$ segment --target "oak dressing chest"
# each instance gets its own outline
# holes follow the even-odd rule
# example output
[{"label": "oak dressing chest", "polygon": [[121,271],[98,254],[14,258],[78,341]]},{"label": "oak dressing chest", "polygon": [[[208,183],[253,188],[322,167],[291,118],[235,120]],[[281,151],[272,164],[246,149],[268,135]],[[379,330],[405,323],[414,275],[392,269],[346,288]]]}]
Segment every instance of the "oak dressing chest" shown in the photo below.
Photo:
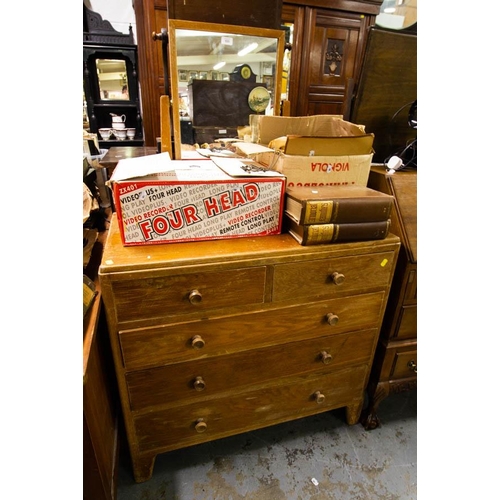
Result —
[{"label": "oak dressing chest", "polygon": [[150,479],[157,454],[343,407],[350,425],[358,422],[400,244],[399,238],[391,234],[384,240],[365,242],[310,246],[301,246],[287,234],[273,236],[129,247],[122,246],[116,218],[114,214],[100,269],[100,278],[125,424],[136,482]]}]

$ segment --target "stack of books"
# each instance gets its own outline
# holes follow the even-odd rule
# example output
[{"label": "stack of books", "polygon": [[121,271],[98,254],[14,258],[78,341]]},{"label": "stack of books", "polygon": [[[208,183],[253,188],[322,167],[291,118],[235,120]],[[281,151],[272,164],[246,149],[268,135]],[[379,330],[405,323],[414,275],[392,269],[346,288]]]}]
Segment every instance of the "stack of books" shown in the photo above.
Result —
[{"label": "stack of books", "polygon": [[353,185],[340,186],[292,187],[286,188],[285,213],[285,227],[292,236],[302,245],[309,245],[353,241],[360,241],[384,239],[388,234],[390,226],[390,216],[394,200],[393,196],[365,187]]}]

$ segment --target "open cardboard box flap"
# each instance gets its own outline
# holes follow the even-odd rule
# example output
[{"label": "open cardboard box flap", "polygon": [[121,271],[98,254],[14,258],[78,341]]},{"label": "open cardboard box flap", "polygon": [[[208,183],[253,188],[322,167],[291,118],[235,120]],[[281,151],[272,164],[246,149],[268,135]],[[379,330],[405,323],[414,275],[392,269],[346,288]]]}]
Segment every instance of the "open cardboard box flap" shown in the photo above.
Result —
[{"label": "open cardboard box flap", "polygon": [[258,143],[267,145],[276,138],[290,135],[314,137],[331,137],[356,136],[365,135],[365,129],[363,125],[358,125],[344,120],[338,115],[318,115],[297,117],[265,116],[260,117],[258,123],[259,130],[258,137]]}]

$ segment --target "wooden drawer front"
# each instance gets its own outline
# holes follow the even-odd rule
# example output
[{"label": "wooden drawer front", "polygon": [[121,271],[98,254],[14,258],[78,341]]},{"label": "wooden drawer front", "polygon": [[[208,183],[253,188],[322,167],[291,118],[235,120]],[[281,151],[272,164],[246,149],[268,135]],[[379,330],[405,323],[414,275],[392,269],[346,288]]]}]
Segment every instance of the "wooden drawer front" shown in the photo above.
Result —
[{"label": "wooden drawer front", "polygon": [[[362,401],[367,369],[366,365],[317,377],[298,377],[294,379],[287,379],[284,383],[243,393],[234,393],[225,397],[144,414],[136,417],[134,422],[140,450],[144,452],[154,450],[167,451],[201,443],[239,433],[353,404],[357,399]],[[200,434],[195,427],[199,419],[203,419],[207,429]],[[315,394],[318,390],[325,398],[321,404],[316,401]]]},{"label": "wooden drawer front", "polygon": [[391,375],[391,379],[396,379],[407,378],[412,376],[416,376],[417,354],[417,350],[411,351],[397,352],[395,356],[393,370]]},{"label": "wooden drawer front", "polygon": [[[378,326],[384,295],[384,291],[357,296],[249,313],[236,316],[222,317],[163,326],[155,328],[128,330],[120,332],[120,341],[125,368],[129,370],[148,368],[172,363],[228,354],[266,346],[332,335],[373,328]],[[328,314],[336,315],[339,321],[332,326],[328,321]],[[201,339],[194,339],[198,335]]]},{"label": "wooden drawer front", "polygon": [[369,362],[376,337],[377,330],[367,330],[360,332],[333,336],[242,352],[230,355],[175,364],[153,369],[131,372],[127,374],[130,404],[133,411],[156,405],[177,405],[214,397],[220,393],[234,390],[241,392],[246,387],[266,384],[290,376],[311,373],[329,373],[338,368]]},{"label": "wooden drawer front", "polygon": [[[122,322],[163,317],[194,312],[233,305],[258,304],[264,302],[266,267],[261,267],[248,268],[215,272],[198,273],[115,281],[113,285],[116,307],[117,321]],[[201,301],[193,304],[188,297],[193,290],[197,290],[201,295]]]},{"label": "wooden drawer front", "polygon": [[[393,252],[385,252],[366,255],[284,264],[275,266],[273,293],[273,301],[281,301],[293,299],[301,299],[326,296],[339,293],[364,291],[371,288],[384,287],[388,284],[391,276]],[[342,284],[336,284],[332,276],[337,273],[337,280],[341,274],[344,278]]]},{"label": "wooden drawer front", "polygon": [[408,274],[407,284],[406,285],[405,294],[404,298],[406,303],[417,303],[417,271],[415,265],[415,269],[410,270]]},{"label": "wooden drawer front", "polygon": [[[417,341],[405,341],[407,342],[389,344],[385,349],[383,355],[383,364],[380,377],[380,381],[392,381],[398,379],[402,379],[414,377],[416,378],[417,348]],[[413,361],[415,366],[408,364]]]},{"label": "wooden drawer front", "polygon": [[400,340],[405,339],[410,339],[417,338],[417,305],[413,306],[403,306],[400,311],[398,326],[395,333],[395,337]]}]

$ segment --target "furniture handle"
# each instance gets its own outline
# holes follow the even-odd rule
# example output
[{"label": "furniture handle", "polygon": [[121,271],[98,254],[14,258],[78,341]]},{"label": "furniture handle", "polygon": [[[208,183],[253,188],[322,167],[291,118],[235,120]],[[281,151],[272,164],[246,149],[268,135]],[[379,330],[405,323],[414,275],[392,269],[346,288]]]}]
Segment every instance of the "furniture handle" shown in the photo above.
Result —
[{"label": "furniture handle", "polygon": [[208,426],[207,425],[203,418],[201,418],[197,420],[195,424],[195,429],[198,433],[202,433],[206,431]]},{"label": "furniture handle", "polygon": [[327,364],[331,363],[332,359],[333,359],[331,355],[326,351],[322,351],[320,354],[321,361],[325,364]]},{"label": "furniture handle", "polygon": [[409,369],[415,373],[417,373],[417,366],[416,364],[412,359],[407,365]]},{"label": "furniture handle", "polygon": [[346,276],[338,272],[334,272],[330,275],[332,279],[332,280],[335,285],[341,285],[344,281]]},{"label": "furniture handle", "polygon": [[194,381],[193,384],[194,389],[197,391],[203,391],[206,387],[206,385],[204,379],[203,380],[202,376],[197,376]]},{"label": "furniture handle", "polygon": [[316,391],[314,394],[314,398],[319,405],[325,401],[325,395],[320,392],[321,391]]},{"label": "furniture handle", "polygon": [[196,335],[192,337],[191,341],[191,345],[193,348],[200,349],[204,347],[205,346],[205,342],[201,336],[200,335]]},{"label": "furniture handle", "polygon": [[199,304],[202,300],[202,295],[199,291],[195,289],[190,292],[188,296],[189,302],[194,305],[195,305]]},{"label": "furniture handle", "polygon": [[326,316],[327,321],[329,325],[334,326],[338,323],[339,319],[339,318],[336,314],[330,313],[329,312]]}]

